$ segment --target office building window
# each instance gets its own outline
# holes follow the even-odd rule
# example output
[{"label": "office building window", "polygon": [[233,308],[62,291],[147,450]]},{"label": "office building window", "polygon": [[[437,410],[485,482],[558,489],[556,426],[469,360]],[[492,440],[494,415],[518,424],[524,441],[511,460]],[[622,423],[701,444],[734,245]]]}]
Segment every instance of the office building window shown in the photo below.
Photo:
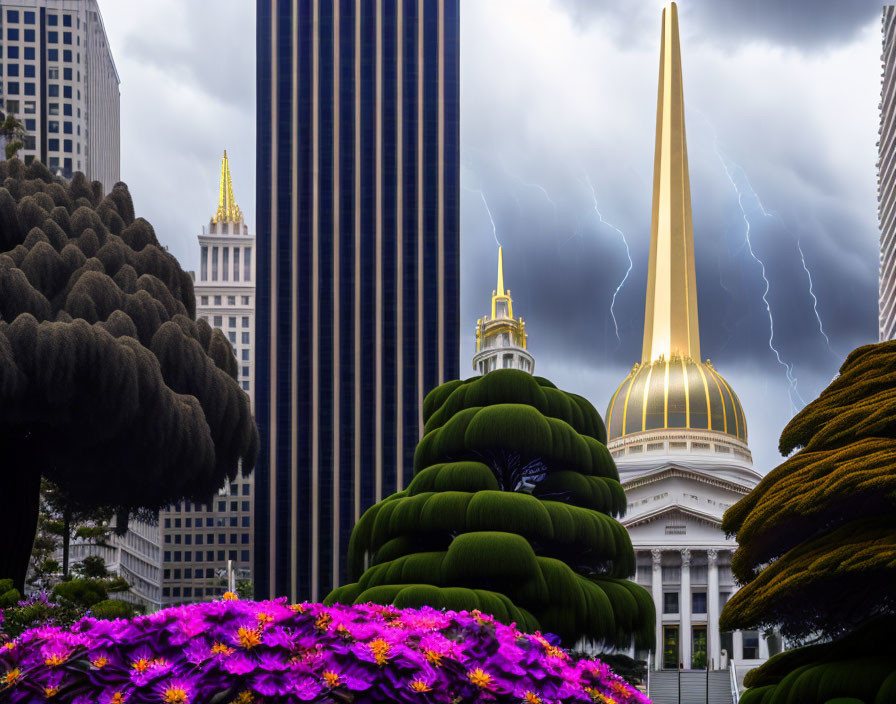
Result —
[{"label": "office building window", "polygon": [[9,64],[6,68],[8,78],[9,77],[19,77],[19,64]]},{"label": "office building window", "polygon": [[237,326],[236,325],[236,318],[235,316],[232,316],[228,317],[228,326],[232,328]]},{"label": "office building window", "polygon": [[72,61],[72,51],[70,50],[63,50],[63,61],[67,63],[71,63]]},{"label": "office building window", "polygon": [[36,114],[36,101],[32,101],[26,100],[24,103],[24,114]]},{"label": "office building window", "polygon": [[209,297],[204,295],[200,297],[201,306],[202,305],[208,305],[208,303]]},{"label": "office building window", "polygon": [[[59,139],[48,139],[48,149],[51,151],[59,151]],[[58,157],[57,162],[58,164]]]},{"label": "office building window", "polygon": [[236,344],[236,334],[234,331],[230,331],[229,333],[228,331],[228,338],[232,345]]},{"label": "office building window", "polygon": [[[48,115],[59,115],[59,103],[48,103]],[[50,125],[51,124],[58,124],[51,121]],[[57,129],[58,132],[58,126]]]},{"label": "office building window", "polygon": [[26,130],[30,131],[34,131],[36,128],[36,120],[32,118],[26,118],[25,121]]},{"label": "office building window", "polygon": [[59,97],[59,86],[56,84],[50,84],[48,87],[48,97]]},{"label": "office building window", "polygon": [[20,86],[18,82],[7,82],[7,93],[11,95],[16,95],[20,94]]},{"label": "office building window", "polygon": [[250,269],[251,255],[251,248],[247,246],[244,250],[244,272],[243,281],[250,281],[251,279]]},{"label": "office building window", "polygon": [[7,23],[19,23],[19,12],[16,10],[7,10]]},{"label": "office building window", "polygon": [[71,139],[63,139],[63,145],[64,149],[62,150],[66,153],[72,153],[73,149],[73,143]]},{"label": "office building window", "polygon": [[246,483],[242,485],[242,495],[247,496],[250,494],[250,483]]},{"label": "office building window", "polygon": [[247,366],[243,366],[242,369],[242,376],[247,377],[249,376],[249,367]]},{"label": "office building window", "polygon": [[50,26],[58,26],[58,15],[53,14],[49,14],[47,17],[47,24]]},{"label": "office building window", "polygon": [[229,257],[230,247],[223,247],[223,264],[222,268],[223,278],[224,282],[229,280]]},{"label": "office building window", "polygon": [[241,335],[241,340],[242,344],[249,344],[250,342],[249,337],[249,333],[244,331]]},{"label": "office building window", "polygon": [[[214,316],[213,322],[214,326],[218,328],[222,327],[222,316]],[[224,509],[220,509],[218,510],[222,510]]]},{"label": "office building window", "polygon": [[212,248],[212,280],[217,282],[218,278],[218,247],[214,246]]},{"label": "office building window", "polygon": [[69,99],[73,98],[72,97],[72,87],[70,86],[63,86],[63,97]]},{"label": "office building window", "polygon": [[66,103],[64,104],[63,105],[63,114],[66,116],[72,116],[72,108],[71,104]]},{"label": "office building window", "polygon": [[24,29],[24,41],[29,42],[35,42],[35,30],[31,29]]},{"label": "office building window", "polygon": [[59,133],[59,121],[49,120],[48,123],[48,132],[53,133]]},{"label": "office building window", "polygon": [[50,43],[58,43],[58,31],[47,31],[47,41]]},{"label": "office building window", "polygon": [[234,296],[228,296],[227,300],[229,306],[233,306],[236,305],[236,297]]},{"label": "office building window", "polygon": [[36,84],[33,82],[26,82],[24,85],[24,94],[27,95],[34,96],[36,93]]},{"label": "office building window", "polygon": [[73,76],[71,68],[64,68],[63,71],[63,76],[64,80],[66,80],[71,81]]},{"label": "office building window", "polygon": [[35,12],[31,11],[24,11],[24,24],[35,24]]},{"label": "office building window", "polygon": [[72,25],[72,16],[70,15],[64,15],[62,16],[63,22],[63,26],[67,27],[71,27]]},{"label": "office building window", "polygon": [[222,304],[222,298],[220,295],[216,295],[215,297],[214,295],[214,305],[219,306]]},{"label": "office building window", "polygon": [[16,28],[7,28],[7,40],[12,41],[18,41],[19,37],[19,30]]},{"label": "office building window", "polygon": [[241,358],[244,362],[249,360],[249,350],[245,348],[241,350]]},{"label": "office building window", "polygon": [[24,58],[27,60],[35,60],[35,47],[24,47]]},{"label": "office building window", "polygon": [[72,43],[72,33],[70,32],[63,32],[63,43],[67,45],[71,45]]},{"label": "office building window", "polygon": [[249,296],[242,296],[242,305],[249,305]]},{"label": "office building window", "polygon": [[678,592],[664,592],[663,609],[663,614],[675,614],[679,612],[678,598],[679,596]]},{"label": "office building window", "polygon": [[[204,245],[201,249],[201,280],[207,280],[208,276],[208,248]],[[203,296],[201,300],[203,305],[207,304],[208,300],[208,296]]]},{"label": "office building window", "polygon": [[19,51],[17,46],[7,46],[7,58],[12,59],[19,59]]},{"label": "office building window", "polygon": [[58,62],[58,49],[47,49],[47,57],[48,61],[54,62]]},{"label": "office building window", "polygon": [[[26,64],[24,67],[24,76],[27,78],[36,78],[36,69],[34,65],[30,64]],[[9,66],[12,68],[12,65]]]},{"label": "office building window", "polygon": [[240,281],[240,248],[235,246],[234,250],[233,265],[233,281]]}]

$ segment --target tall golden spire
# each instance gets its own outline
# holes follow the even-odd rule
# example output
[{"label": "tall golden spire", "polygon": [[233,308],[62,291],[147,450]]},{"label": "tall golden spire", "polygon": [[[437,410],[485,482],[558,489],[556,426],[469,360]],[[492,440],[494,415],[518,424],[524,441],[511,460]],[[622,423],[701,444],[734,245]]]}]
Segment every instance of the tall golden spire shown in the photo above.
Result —
[{"label": "tall golden spire", "polygon": [[700,361],[697,297],[694,264],[693,231],[685,127],[677,6],[673,1],[663,12],[661,51],[658,95],[651,235],[642,362],[649,363],[663,356],[667,359],[674,354]]},{"label": "tall golden spire", "polygon": [[505,290],[504,285],[503,262],[503,247],[499,246],[497,287],[493,292],[491,306],[491,319],[494,320],[498,317],[502,317],[513,318],[513,314],[512,301],[509,290]]},{"label": "tall golden spire", "polygon": [[240,223],[242,219],[242,214],[234,199],[232,188],[232,183],[227,154],[225,149],[223,156],[221,167],[221,176],[219,192],[219,204],[215,215],[211,221],[218,223],[223,222]]}]

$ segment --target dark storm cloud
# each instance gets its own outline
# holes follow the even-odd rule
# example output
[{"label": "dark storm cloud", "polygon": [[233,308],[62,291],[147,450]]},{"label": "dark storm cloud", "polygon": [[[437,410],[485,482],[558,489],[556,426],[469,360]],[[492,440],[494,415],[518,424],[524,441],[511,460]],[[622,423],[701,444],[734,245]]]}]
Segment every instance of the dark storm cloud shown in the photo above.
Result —
[{"label": "dark storm cloud", "polygon": [[[736,44],[753,41],[763,41],[782,46],[810,49],[830,46],[852,41],[860,30],[872,19],[880,16],[883,3],[879,0],[679,0],[678,5],[682,19],[692,23],[688,35],[696,28],[718,42]],[[621,3],[616,0],[555,0],[577,22],[583,24],[599,21],[609,22],[617,38],[622,39],[635,20],[651,12],[653,8],[642,6],[636,10],[630,7],[631,3]]]}]

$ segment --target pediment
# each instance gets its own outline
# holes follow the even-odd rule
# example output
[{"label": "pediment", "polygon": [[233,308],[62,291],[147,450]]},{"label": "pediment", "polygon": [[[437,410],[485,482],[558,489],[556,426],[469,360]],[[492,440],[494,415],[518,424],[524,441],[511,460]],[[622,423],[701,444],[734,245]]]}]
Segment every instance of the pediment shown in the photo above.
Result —
[{"label": "pediment", "polygon": [[677,463],[673,461],[664,463],[661,467],[646,473],[640,473],[636,476],[629,478],[625,478],[625,471],[620,472],[620,479],[623,487],[627,492],[640,487],[674,478],[684,478],[694,482],[723,489],[744,496],[750,492],[751,487],[717,476],[711,472]]},{"label": "pediment", "polygon": [[634,547],[648,545],[692,546],[699,545],[726,547],[731,541],[727,539],[722,529],[720,520],[716,517],[688,507],[676,506],[668,506],[650,513],[635,517],[628,521],[621,521],[630,535]]},{"label": "pediment", "polygon": [[664,506],[653,511],[635,516],[628,520],[624,518],[620,521],[624,527],[630,530],[640,525],[645,525],[658,522],[668,522],[672,520],[678,520],[684,523],[695,523],[708,526],[721,531],[721,520],[713,514],[689,507],[675,504]]}]

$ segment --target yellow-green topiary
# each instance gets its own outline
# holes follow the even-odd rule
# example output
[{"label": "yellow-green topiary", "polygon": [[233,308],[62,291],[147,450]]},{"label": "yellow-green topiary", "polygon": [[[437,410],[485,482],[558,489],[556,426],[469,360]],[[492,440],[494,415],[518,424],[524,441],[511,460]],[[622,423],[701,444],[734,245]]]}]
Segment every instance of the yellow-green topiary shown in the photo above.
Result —
[{"label": "yellow-green topiary", "polygon": [[723,629],[778,627],[790,639],[812,637],[826,642],[783,653],[748,675],[743,704],[811,704],[859,702],[878,704],[896,701],[896,551],[896,341],[860,347],[847,357],[837,378],[783,430],[780,446],[783,455],[799,450],[767,475],[749,495],[726,512],[722,528],[737,537],[739,547],[731,561],[735,577],[744,585],[726,604],[719,623]]}]

